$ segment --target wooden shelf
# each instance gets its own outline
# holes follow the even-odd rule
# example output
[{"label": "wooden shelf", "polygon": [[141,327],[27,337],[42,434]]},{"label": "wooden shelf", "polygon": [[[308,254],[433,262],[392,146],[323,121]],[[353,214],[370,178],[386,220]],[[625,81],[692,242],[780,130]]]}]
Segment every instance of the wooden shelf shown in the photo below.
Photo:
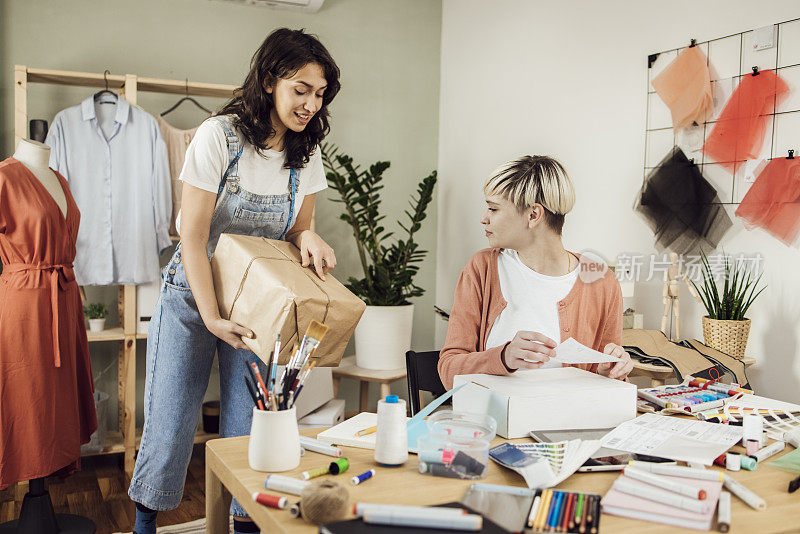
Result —
[{"label": "wooden shelf", "polygon": [[[124,332],[122,327],[116,327],[107,329],[100,332],[91,332],[87,330],[88,342],[123,341],[125,338]],[[147,339],[147,334],[145,333],[136,333],[136,339]]]},{"label": "wooden shelf", "polygon": [[[104,78],[103,74],[80,72],[27,68],[27,82],[75,86],[96,87],[105,87],[107,78],[109,88],[119,89],[123,87],[126,79],[126,75],[112,74]],[[137,91],[178,94],[224,98],[231,98],[236,87],[231,85],[151,78],[136,77]]]},{"label": "wooden shelf", "polygon": [[[106,438],[106,446],[101,452],[83,454],[84,457],[123,453],[125,450],[122,434],[117,431],[108,431]],[[218,434],[210,434],[198,429],[194,439],[194,444],[203,443],[209,440],[219,438]],[[135,445],[136,451],[140,447],[142,429],[137,427]]]}]

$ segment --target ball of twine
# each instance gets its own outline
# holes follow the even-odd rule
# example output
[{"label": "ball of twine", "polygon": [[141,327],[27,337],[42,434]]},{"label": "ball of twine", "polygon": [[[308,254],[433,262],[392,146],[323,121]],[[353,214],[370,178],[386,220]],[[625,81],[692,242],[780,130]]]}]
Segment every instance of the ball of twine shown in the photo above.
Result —
[{"label": "ball of twine", "polygon": [[301,491],[302,507],[302,516],[305,521],[317,525],[342,519],[347,515],[349,503],[349,494],[346,487],[332,480],[321,480],[308,486]]}]

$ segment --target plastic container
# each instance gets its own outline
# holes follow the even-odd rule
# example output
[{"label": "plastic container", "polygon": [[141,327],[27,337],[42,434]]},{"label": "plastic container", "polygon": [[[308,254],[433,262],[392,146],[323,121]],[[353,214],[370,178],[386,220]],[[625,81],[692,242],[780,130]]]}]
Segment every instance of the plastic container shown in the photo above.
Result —
[{"label": "plastic container", "polygon": [[486,415],[453,412],[448,410],[438,412],[428,418],[429,434],[419,438],[418,468],[420,473],[451,478],[470,479],[479,479],[484,477],[488,471],[490,441],[495,438],[496,424],[494,419]]}]

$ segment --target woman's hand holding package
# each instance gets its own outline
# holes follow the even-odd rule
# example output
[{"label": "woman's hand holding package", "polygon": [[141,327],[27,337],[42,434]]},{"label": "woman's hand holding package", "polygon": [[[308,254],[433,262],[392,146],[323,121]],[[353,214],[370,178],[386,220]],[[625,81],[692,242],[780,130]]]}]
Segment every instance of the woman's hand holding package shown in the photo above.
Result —
[{"label": "woman's hand holding package", "polygon": [[626,380],[628,375],[633,368],[633,363],[629,354],[620,346],[613,343],[608,343],[602,353],[618,357],[620,361],[615,363],[602,363],[598,365],[597,373],[612,379]]},{"label": "woman's hand holding package", "polygon": [[556,342],[540,333],[529,331],[519,331],[512,340],[504,348],[502,354],[502,359],[504,364],[509,370],[522,369],[537,369],[556,355],[553,349],[557,346]]},{"label": "woman's hand holding package", "polygon": [[310,230],[304,230],[296,239],[296,243],[301,252],[302,266],[307,267],[312,261],[314,266],[314,270],[321,279],[325,281],[325,274],[331,270],[336,266],[336,258],[333,249],[317,234]]},{"label": "woman's hand holding package", "polygon": [[220,317],[217,317],[206,324],[208,330],[218,338],[227,343],[236,349],[241,349],[250,350],[245,344],[242,339],[244,337],[251,338],[255,337],[252,331],[233,322]]}]

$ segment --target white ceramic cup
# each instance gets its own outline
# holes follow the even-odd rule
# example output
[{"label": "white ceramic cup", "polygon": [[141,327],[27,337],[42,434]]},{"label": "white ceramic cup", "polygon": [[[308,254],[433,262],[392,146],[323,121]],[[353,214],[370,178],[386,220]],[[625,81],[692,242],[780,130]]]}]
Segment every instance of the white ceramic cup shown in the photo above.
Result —
[{"label": "white ceramic cup", "polygon": [[294,469],[299,465],[301,454],[298,427],[295,408],[279,411],[263,411],[254,407],[248,451],[249,467],[254,470],[268,472],[280,472]]}]

